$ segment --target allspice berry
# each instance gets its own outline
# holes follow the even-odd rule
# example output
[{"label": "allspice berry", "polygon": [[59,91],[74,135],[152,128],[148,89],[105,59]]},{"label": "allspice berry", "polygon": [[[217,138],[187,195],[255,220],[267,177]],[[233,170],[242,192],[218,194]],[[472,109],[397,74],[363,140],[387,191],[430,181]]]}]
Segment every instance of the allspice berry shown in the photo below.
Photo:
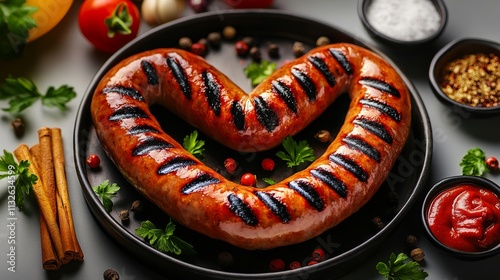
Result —
[{"label": "allspice berry", "polygon": [[143,207],[142,202],[139,200],[135,200],[131,205],[130,211],[135,212],[133,213],[138,213],[142,211]]},{"label": "allspice berry", "polygon": [[128,221],[130,216],[129,214],[129,210],[123,210],[119,212],[119,214],[120,220],[124,221]]},{"label": "allspice berry", "polygon": [[410,254],[411,257],[414,261],[419,262],[423,260],[425,256],[424,251],[420,248],[416,248],[412,250]]},{"label": "allspice berry", "polygon": [[106,280],[117,280],[121,279],[119,277],[119,273],[112,269],[108,269],[104,271],[103,275],[103,279]]}]

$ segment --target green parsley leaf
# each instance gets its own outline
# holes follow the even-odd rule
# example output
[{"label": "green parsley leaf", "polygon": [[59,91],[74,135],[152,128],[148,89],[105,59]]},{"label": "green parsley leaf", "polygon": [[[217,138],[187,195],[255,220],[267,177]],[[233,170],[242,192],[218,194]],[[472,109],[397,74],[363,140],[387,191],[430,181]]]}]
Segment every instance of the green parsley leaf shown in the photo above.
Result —
[{"label": "green parsley leaf", "polygon": [[272,185],[276,183],[275,180],[274,180],[270,178],[263,178],[262,180],[266,183],[270,185]]},{"label": "green parsley leaf", "polygon": [[249,63],[247,67],[243,69],[245,74],[251,81],[252,86],[256,86],[261,83],[261,82],[275,71],[276,67],[276,63],[267,61],[268,60],[262,60],[260,63],[254,62]]},{"label": "green parsley leaf", "polygon": [[398,254],[397,256],[393,253],[391,253],[388,263],[380,262],[376,265],[376,268],[380,274],[386,277],[386,279],[393,280],[421,280],[425,279],[429,274],[423,270],[417,262],[413,261],[406,262],[409,258],[406,254],[402,253]]},{"label": "green parsley leaf", "polygon": [[165,229],[165,230],[160,229],[155,226],[151,221],[147,220],[142,222],[140,227],[136,229],[136,234],[141,237],[148,241],[154,248],[162,252],[167,253],[173,253],[179,255],[182,253],[189,255],[193,255],[197,253],[193,250],[193,246],[178,237],[174,235],[175,228],[175,224],[170,220]]},{"label": "green parsley leaf", "polygon": [[116,184],[117,183],[109,184],[109,180],[106,180],[97,186],[93,187],[93,189],[94,193],[100,197],[102,201],[103,205],[105,209],[108,213],[112,210],[113,204],[111,198],[113,198],[117,193],[120,189],[120,187]]},{"label": "green parsley leaf", "polygon": [[477,148],[472,149],[468,150],[466,155],[462,159],[460,166],[462,167],[462,171],[463,175],[469,175],[480,176],[489,170],[485,161],[486,160],[485,153],[481,149]]},{"label": "green parsley leaf", "polygon": [[304,162],[308,161],[311,162],[315,160],[315,157],[313,153],[313,149],[309,145],[306,140],[300,141],[298,144],[291,136],[287,136],[282,142],[282,145],[285,149],[286,153],[280,150],[276,155],[283,160],[287,162],[287,167],[292,167],[297,166]]},{"label": "green parsley leaf", "polygon": [[17,115],[18,114],[33,104],[39,99],[41,99],[44,106],[51,107],[56,107],[63,111],[67,110],[65,104],[75,97],[76,97],[76,93],[73,88],[66,85],[64,85],[58,88],[49,87],[45,95],[42,95],[37,88],[33,81],[27,78],[16,78],[8,77],[3,84],[0,84],[0,99],[8,99],[10,107],[1,109],[13,115]]},{"label": "green parsley leaf", "polygon": [[29,170],[30,162],[23,160],[19,164],[15,161],[14,157],[11,153],[4,150],[3,156],[0,156],[0,172],[4,172],[4,174],[0,174],[0,179],[8,178],[9,185],[14,185],[15,197],[15,202],[18,207],[22,210],[25,196],[29,195],[30,191],[32,190],[33,184],[35,184],[38,179],[36,175],[30,173]]},{"label": "green parsley leaf", "polygon": [[201,140],[198,139],[198,131],[195,130],[190,134],[186,136],[183,140],[183,147],[190,153],[196,157],[201,160],[203,159],[203,154],[205,150],[205,141]]},{"label": "green parsley leaf", "polygon": [[38,8],[36,7],[25,5],[25,0],[2,0],[0,3],[0,58],[12,58],[21,54],[27,41],[29,34],[29,30],[37,26],[36,22],[31,16]]}]

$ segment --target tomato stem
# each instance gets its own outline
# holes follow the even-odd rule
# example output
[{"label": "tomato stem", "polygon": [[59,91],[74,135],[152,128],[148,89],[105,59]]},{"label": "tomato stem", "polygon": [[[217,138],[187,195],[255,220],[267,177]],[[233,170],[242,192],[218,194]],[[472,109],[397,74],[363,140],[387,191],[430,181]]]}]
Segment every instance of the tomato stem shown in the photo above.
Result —
[{"label": "tomato stem", "polygon": [[105,23],[108,29],[108,37],[112,39],[117,32],[126,35],[131,34],[130,26],[132,25],[133,20],[129,12],[127,4],[128,3],[122,2],[116,5],[116,7],[111,16],[105,19]]}]

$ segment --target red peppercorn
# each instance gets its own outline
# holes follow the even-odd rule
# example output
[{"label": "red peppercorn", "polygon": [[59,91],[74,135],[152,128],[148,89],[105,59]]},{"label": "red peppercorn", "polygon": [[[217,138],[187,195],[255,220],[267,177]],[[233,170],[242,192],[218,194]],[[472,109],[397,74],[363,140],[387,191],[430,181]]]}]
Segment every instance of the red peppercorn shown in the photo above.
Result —
[{"label": "red peppercorn", "polygon": [[240,180],[240,182],[242,185],[249,186],[254,186],[256,183],[256,178],[254,174],[250,173],[246,173],[244,174],[243,174]]},{"label": "red peppercorn", "polygon": [[232,158],[227,158],[224,162],[224,166],[226,170],[229,174],[233,174],[235,171],[237,167],[237,165],[236,161]]},{"label": "red peppercorn", "polygon": [[265,158],[262,162],[261,165],[264,170],[268,171],[272,171],[274,168],[275,164],[274,160],[273,160],[269,158]]},{"label": "red peppercorn", "polygon": [[313,265],[318,263],[318,261],[314,260],[312,260],[307,263],[308,266]]},{"label": "red peppercorn", "polygon": [[249,46],[243,41],[240,40],[236,42],[234,46],[236,53],[239,56],[244,56],[248,54],[249,50]]},{"label": "red peppercorn", "polygon": [[281,259],[278,258],[273,260],[269,263],[269,267],[270,271],[274,271],[273,272],[277,271],[281,271],[285,269],[285,262]]},{"label": "red peppercorn", "polygon": [[317,248],[313,251],[312,255],[313,259],[317,261],[323,261],[325,258],[325,254],[323,249],[321,248]]},{"label": "red peppercorn", "polygon": [[90,154],[86,160],[87,165],[91,168],[94,169],[98,168],[100,165],[100,158],[95,154]]},{"label": "red peppercorn", "polygon": [[485,162],[486,162],[486,164],[490,170],[498,170],[499,166],[499,162],[498,161],[495,157],[491,156],[492,157],[488,157]]},{"label": "red peppercorn", "polygon": [[293,270],[294,269],[300,268],[301,266],[300,262],[296,261],[294,261],[289,264],[289,268]]},{"label": "red peppercorn", "polygon": [[195,43],[193,43],[190,48],[190,51],[195,54],[200,56],[204,56],[206,53],[206,47],[203,43],[197,42]]}]

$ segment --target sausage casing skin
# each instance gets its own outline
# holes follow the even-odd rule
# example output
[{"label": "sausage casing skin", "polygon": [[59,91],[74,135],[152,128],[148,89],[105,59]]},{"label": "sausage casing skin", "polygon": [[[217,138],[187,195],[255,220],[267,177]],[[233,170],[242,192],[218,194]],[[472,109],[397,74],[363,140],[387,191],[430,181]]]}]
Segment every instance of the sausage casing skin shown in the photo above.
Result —
[{"label": "sausage casing skin", "polygon": [[[133,55],[114,66],[101,80],[94,93],[91,106],[91,115],[99,139],[104,149],[127,180],[174,220],[194,230],[213,238],[223,240],[243,249],[269,249],[299,243],[317,236],[336,225],[363,206],[374,194],[386,178],[403,147],[409,134],[411,121],[411,104],[410,95],[405,83],[393,67],[373,52],[352,44],[340,43],[315,48],[303,56],[282,66],[250,93],[246,93],[201,57],[179,49],[157,49]],[[293,135],[305,127],[323,112],[341,93],[348,93],[351,101],[345,120],[338,134],[323,154],[306,168],[275,184],[264,188],[243,186],[228,180],[190,154],[161,128],[149,108],[153,104],[160,104],[223,145],[239,151],[262,151],[279,145],[286,136]],[[162,119],[162,125],[176,125]]]}]

